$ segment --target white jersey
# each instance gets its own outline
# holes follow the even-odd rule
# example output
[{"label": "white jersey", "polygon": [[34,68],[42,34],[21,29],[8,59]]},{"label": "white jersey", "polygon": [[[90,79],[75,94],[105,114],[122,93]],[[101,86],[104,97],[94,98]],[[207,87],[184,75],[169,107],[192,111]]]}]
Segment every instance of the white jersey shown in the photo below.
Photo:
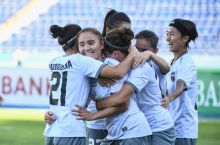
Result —
[{"label": "white jersey", "polygon": [[50,62],[49,67],[51,73],[51,77],[50,81],[51,85],[50,100],[50,110],[54,113],[57,118],[55,122],[51,125],[47,124],[44,133],[45,136],[50,137],[86,137],[86,133],[85,122],[81,120],[76,120],[76,116],[72,115],[71,110],[76,104],[81,106],[85,106],[90,88],[90,77],[96,78],[99,74],[104,65],[103,63],[92,58],[84,56],[80,54],[74,54],[70,55],[66,55],[58,57],[54,59]]},{"label": "white jersey", "polygon": [[174,62],[172,63],[170,67],[170,71],[167,76],[167,80],[168,92],[170,95],[176,88],[176,83],[178,80],[184,82],[186,88],[184,92],[174,100],[170,103],[169,108],[170,113],[174,121],[176,130],[176,137],[179,138],[197,138],[198,136],[198,115],[196,103],[197,97],[197,70],[195,65],[191,57],[188,53],[186,53],[183,55]]},{"label": "white jersey", "polygon": [[162,96],[161,91],[159,87],[159,81],[155,74],[155,72],[153,68],[148,64],[150,63],[146,63],[142,66],[132,70],[129,74],[128,81],[127,79],[126,83],[132,86],[136,92],[137,94],[137,98],[136,98],[138,105],[140,109],[145,115],[150,125],[152,132],[164,131],[165,130],[170,128],[174,126],[173,122],[169,113],[167,109],[162,108],[161,105]]},{"label": "white jersey", "polygon": [[161,92],[164,94],[166,94],[167,89],[166,82],[166,74],[161,73],[161,72],[157,64],[156,65],[153,61],[149,61],[150,65],[154,68],[155,71],[157,76],[159,77],[159,81]]},{"label": "white jersey", "polygon": [[[131,138],[147,136],[152,134],[150,127],[144,115],[139,109],[137,105],[132,96],[130,99],[129,107],[128,108],[125,112],[106,118],[105,119],[108,132],[106,139],[111,140],[117,140]],[[99,99],[110,96],[112,94],[119,92],[119,91],[127,78],[127,76],[124,76],[121,80],[117,80],[115,84],[116,85],[114,85],[110,87],[104,87],[97,83],[97,86],[93,88],[96,93],[97,100],[98,99]],[[104,63],[105,63],[111,66],[115,66],[120,63],[116,60],[110,58],[106,58]]]},{"label": "white jersey", "polygon": [[[105,130],[107,129],[106,124],[104,119],[96,119],[98,120],[87,121],[87,127],[92,129],[101,130]],[[100,85],[99,82],[98,84],[96,79],[91,79],[92,84],[91,82],[92,87],[91,85],[92,88],[90,94],[91,95],[97,94],[96,93],[94,89],[95,88],[99,87],[96,85]],[[94,101],[92,100],[91,100],[87,108],[88,111],[93,112],[97,112],[96,105]]]}]

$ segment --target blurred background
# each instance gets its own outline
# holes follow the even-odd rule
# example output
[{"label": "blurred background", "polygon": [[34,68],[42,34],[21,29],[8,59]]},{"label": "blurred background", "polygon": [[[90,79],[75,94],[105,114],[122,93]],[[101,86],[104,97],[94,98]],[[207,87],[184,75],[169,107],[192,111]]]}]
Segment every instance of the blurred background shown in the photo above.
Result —
[{"label": "blurred background", "polygon": [[47,66],[50,60],[55,57],[63,54],[62,49],[58,44],[56,40],[52,39],[48,32],[49,27],[54,24],[63,26],[70,23],[75,23],[79,25],[83,28],[88,27],[93,27],[102,31],[105,15],[111,8],[128,14],[132,22],[132,30],[136,33],[142,30],[147,29],[155,32],[159,38],[159,55],[166,59],[168,63],[173,56],[168,50],[168,46],[166,42],[166,30],[169,23],[176,18],[190,19],[196,23],[199,36],[195,43],[190,43],[190,52],[198,68],[198,92],[199,126],[199,134],[198,145],[220,145],[220,0],[73,0],[51,0],[47,1],[43,0],[0,0],[0,95],[4,96],[4,103],[0,109],[0,145],[30,145],[28,144],[39,145],[44,144],[43,130],[45,126],[43,119],[43,115],[46,109],[48,109],[49,82]]}]

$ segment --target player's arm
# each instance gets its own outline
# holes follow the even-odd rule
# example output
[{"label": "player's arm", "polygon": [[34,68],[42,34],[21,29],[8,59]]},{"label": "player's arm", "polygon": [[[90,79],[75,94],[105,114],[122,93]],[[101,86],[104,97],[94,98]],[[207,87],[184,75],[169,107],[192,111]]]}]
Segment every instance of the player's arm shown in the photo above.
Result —
[{"label": "player's arm", "polygon": [[183,81],[179,81],[179,79],[176,83],[176,88],[173,93],[172,92],[169,96],[171,102],[172,101],[174,100],[181,95],[186,88],[186,86],[184,82]]},{"label": "player's arm", "polygon": [[169,65],[165,60],[154,53],[150,51],[145,51],[141,53],[140,54],[141,57],[145,57],[146,60],[151,60],[155,63],[156,63],[159,68],[161,73],[164,74],[168,73],[170,69]]},{"label": "player's arm", "polygon": [[186,86],[184,82],[183,81],[179,81],[179,79],[176,84],[176,89],[171,94],[167,95],[165,95],[161,102],[161,106],[165,108],[167,108],[170,102],[174,100],[180,96],[186,88]]},{"label": "player's arm", "polygon": [[127,106],[114,107],[110,107],[96,112],[90,112],[88,111],[84,108],[76,105],[77,108],[73,109],[72,111],[74,115],[79,117],[78,119],[86,120],[88,121],[95,120],[103,118],[109,117],[113,115],[117,114],[121,112],[123,112],[127,110]]},{"label": "player's arm", "polygon": [[134,92],[133,86],[132,88],[130,85],[126,84],[124,84],[118,93],[111,95],[111,96],[104,99],[96,102],[96,106],[98,110],[100,110],[111,107],[123,106],[127,106],[130,98]]},{"label": "player's arm", "polygon": [[151,77],[151,74],[146,73],[147,70],[151,68],[148,64],[146,64],[142,67],[139,67],[135,69],[133,69],[130,73],[129,71],[129,76],[118,93],[114,94],[110,97],[107,97],[106,99],[99,101],[97,101],[96,106],[98,110],[105,108],[116,106],[119,106],[126,102],[131,97],[134,92],[139,92],[145,87],[149,80],[149,77]]},{"label": "player's arm", "polygon": [[109,65],[104,66],[104,67],[101,71],[99,75],[99,76],[112,79],[119,79],[123,78],[124,75],[127,74],[127,73],[131,66],[134,58],[134,54],[133,53],[129,53],[129,54],[120,64],[115,67],[107,66]]},{"label": "player's arm", "polygon": [[116,82],[116,81],[112,79],[108,79],[100,77],[97,79],[97,80],[101,86],[109,87],[114,85]]},{"label": "player's arm", "polygon": [[169,95],[170,101],[172,101],[179,97],[184,91],[186,91],[192,80],[194,76],[196,76],[197,72],[196,74],[196,68],[194,64],[187,61],[187,60],[183,60],[185,61],[182,61],[182,66],[177,69],[179,69],[176,78],[177,82],[176,80],[176,86],[175,90],[171,93]]},{"label": "player's arm", "polygon": [[[136,63],[141,63],[143,65],[146,61],[151,60],[155,62],[159,68],[161,73],[164,74],[168,73],[170,69],[170,68],[167,62],[162,58],[158,56],[154,53],[150,51],[146,51],[139,53],[140,54],[136,57],[135,57],[132,67],[136,67]],[[138,61],[141,60],[141,62]],[[137,59],[138,58],[140,59]]]},{"label": "player's arm", "polygon": [[161,73],[164,74],[168,73],[170,70],[169,64],[162,58],[154,53],[151,52],[150,59],[154,62],[156,63],[159,68]]},{"label": "player's arm", "polygon": [[174,100],[180,96],[181,96],[182,93],[187,90],[188,87],[193,79],[197,74],[197,70],[194,64],[195,63],[193,63],[189,60],[188,59],[184,59],[182,62],[181,68],[179,65],[178,71],[176,71],[180,73],[177,73],[176,80],[177,80],[176,83],[176,87],[174,91],[170,93],[168,97],[169,97],[169,102],[173,101]]}]

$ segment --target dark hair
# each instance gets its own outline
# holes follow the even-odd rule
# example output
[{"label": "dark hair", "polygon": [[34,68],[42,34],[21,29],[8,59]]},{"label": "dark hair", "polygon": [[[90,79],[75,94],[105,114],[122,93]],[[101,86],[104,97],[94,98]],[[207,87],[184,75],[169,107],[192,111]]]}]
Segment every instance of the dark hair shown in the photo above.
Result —
[{"label": "dark hair", "polygon": [[189,40],[187,44],[188,47],[188,43],[192,40],[193,41],[195,41],[195,40],[198,36],[198,34],[195,23],[189,20],[179,19],[174,19],[169,25],[169,26],[173,26],[174,27],[180,32],[182,36],[189,36]]},{"label": "dark hair", "polygon": [[68,51],[67,50],[72,48],[75,44],[76,37],[77,33],[81,30],[81,27],[79,25],[73,24],[69,24],[63,27],[56,25],[52,25],[49,30],[50,34],[53,38],[58,38],[58,42],[62,47],[64,51]]},{"label": "dark hair", "polygon": [[156,47],[157,49],[157,46],[159,39],[157,35],[152,31],[148,30],[144,30],[140,32],[135,36],[135,39],[144,39],[148,41],[150,41],[150,43],[151,47],[155,49]]},{"label": "dark hair", "polygon": [[[98,30],[94,28],[88,27],[89,28],[85,28],[80,31],[77,35],[77,39],[79,37],[81,33],[87,32],[91,32],[92,33],[98,37],[101,43],[103,43],[103,38],[101,34]],[[77,40],[78,42],[78,39]]]},{"label": "dark hair", "polygon": [[106,36],[106,28],[109,28],[110,30],[116,28],[120,27],[121,24],[125,22],[131,24],[131,21],[129,17],[125,13],[121,12],[116,12],[115,10],[111,10],[111,12],[110,10],[108,14],[107,12],[106,18],[104,22],[104,26],[102,34],[104,36]]},{"label": "dark hair", "polygon": [[132,30],[125,28],[121,28],[123,29],[114,29],[108,32],[105,38],[105,45],[104,50],[110,53],[111,53],[116,50],[118,50],[122,52],[127,54],[128,53],[128,49],[131,44],[131,41],[134,37],[134,32],[133,34]]},{"label": "dark hair", "polygon": [[118,12],[113,9],[110,9],[106,15],[104,21],[103,29],[102,32],[102,36],[106,36],[106,26],[107,28],[106,23],[109,17]]}]

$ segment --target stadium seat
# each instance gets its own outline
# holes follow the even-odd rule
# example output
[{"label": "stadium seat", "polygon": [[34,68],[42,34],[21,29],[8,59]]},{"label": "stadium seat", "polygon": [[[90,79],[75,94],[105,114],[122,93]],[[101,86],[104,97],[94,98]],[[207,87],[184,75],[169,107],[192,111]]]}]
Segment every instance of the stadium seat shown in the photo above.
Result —
[{"label": "stadium seat", "polygon": [[[162,50],[167,50],[166,35],[166,29],[170,21],[176,18],[192,19],[197,25],[199,34],[199,38],[196,42],[197,45],[193,45],[196,51],[207,49],[207,50],[214,49],[220,49],[220,43],[216,43],[220,41],[220,13],[219,9],[220,3],[219,1],[211,0],[196,1],[188,0],[135,0],[123,1],[119,0],[105,1],[97,0],[94,5],[94,1],[86,0],[76,1],[62,0],[50,8],[48,12],[40,15],[38,19],[30,24],[29,26],[24,28],[17,34],[11,37],[11,39],[1,43],[2,47],[15,46],[29,46],[30,49],[35,48],[47,47],[48,49],[52,49],[57,46],[48,34],[49,25],[56,24],[63,26],[69,23],[74,23],[79,24],[82,28],[89,27],[94,27],[102,31],[104,17],[109,8],[113,8],[119,11],[122,11],[126,13],[131,17],[132,23],[132,30],[136,33],[144,29],[148,29],[154,31],[159,37],[160,41],[158,47]],[[0,6],[1,12],[0,23],[6,21],[11,15],[15,15],[18,10],[27,3],[30,1],[26,0],[22,0],[18,2],[14,1],[10,1],[10,6],[7,0],[4,0]],[[200,44],[205,44],[200,47]]]}]

